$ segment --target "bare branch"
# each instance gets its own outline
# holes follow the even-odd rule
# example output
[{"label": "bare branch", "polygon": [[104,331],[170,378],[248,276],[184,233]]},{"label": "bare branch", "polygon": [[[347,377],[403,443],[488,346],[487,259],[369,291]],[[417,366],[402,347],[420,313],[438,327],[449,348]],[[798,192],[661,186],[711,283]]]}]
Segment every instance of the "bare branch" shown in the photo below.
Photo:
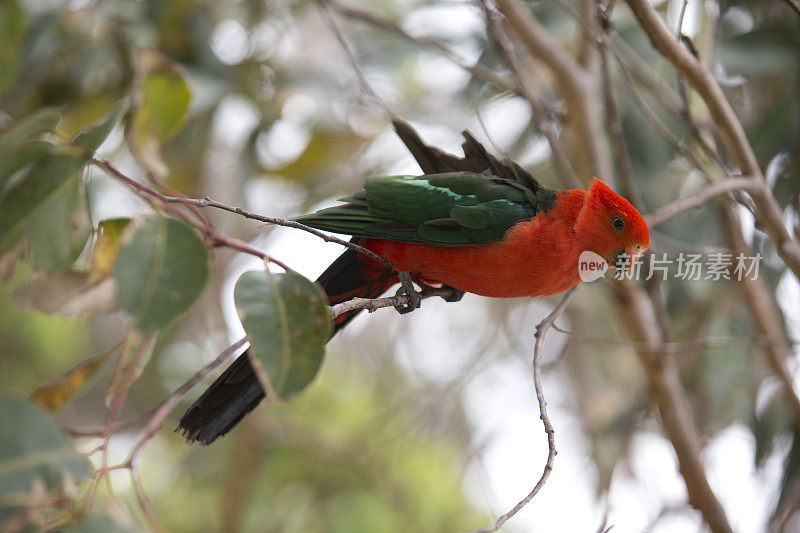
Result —
[{"label": "bare branch", "polygon": [[454,52],[439,42],[428,39],[414,37],[397,25],[391,22],[369,13],[340,3],[336,0],[319,0],[324,4],[329,6],[345,17],[361,21],[399,36],[425,49],[431,50],[448,59],[477,78],[509,92],[519,95],[519,89],[503,77],[499,76],[491,70],[480,64],[471,64]]},{"label": "bare branch", "polygon": [[363,94],[376,102],[386,116],[394,117],[394,114],[388,105],[373,89],[368,81],[344,35],[331,14],[329,7],[329,3],[325,0],[315,0],[318,6],[323,19],[329,27],[339,43],[345,57],[355,74]]},{"label": "bare branch", "polygon": [[783,0],[797,13],[800,17],[800,3],[796,0]]},{"label": "bare branch", "polygon": [[703,169],[692,152],[663,122],[644,100],[637,89],[625,64],[621,59],[614,41],[610,39],[611,50],[618,62],[623,81],[630,95],[648,122],[652,125],[654,130],[666,140],[672,147],[698,169]]},{"label": "bare branch", "polygon": [[169,197],[129,177],[120,171],[113,165],[109,161],[91,158],[90,163],[104,170],[110,175],[123,182],[126,186],[148,202],[155,208],[168,212],[177,217],[201,231],[211,246],[226,246],[260,258],[266,262],[271,262],[289,272],[295,272],[289,266],[278,260],[240,240],[226,236],[219,232],[212,226],[203,223],[200,217],[189,216],[182,210],[173,208],[169,203],[181,203],[190,206],[196,206],[189,199],[178,197]]},{"label": "bare branch", "polygon": [[548,118],[543,100],[536,95],[530,87],[522,73],[523,70],[508,38],[507,24],[505,20],[487,0],[482,0],[481,4],[484,10],[490,34],[498,51],[511,71],[521,89],[522,96],[529,102],[533,121],[541,133],[545,136],[551,149],[555,165],[567,185],[574,188],[581,188],[583,183],[576,173],[556,134],[554,126]]},{"label": "bare branch", "polygon": [[[626,0],[638,20],[655,48],[664,55],[703,99],[720,131],[732,158],[739,167],[742,173],[763,181],[764,177],[742,126],[721,89],[706,65],[680,44],[668,30],[658,14],[648,0]],[[784,224],[780,206],[769,190],[762,188],[753,194],[757,217],[773,241],[780,256],[799,280],[800,278],[800,246],[792,237]]]},{"label": "bare branch", "polygon": [[751,177],[738,177],[718,181],[685,197],[676,200],[662,207],[651,213],[644,216],[645,220],[649,226],[656,226],[665,222],[680,214],[700,206],[711,198],[737,190],[742,190],[749,191],[753,189],[759,188],[763,185]]},{"label": "bare branch", "polygon": [[554,437],[555,431],[547,413],[547,403],[544,396],[541,380],[541,370],[542,350],[546,334],[563,312],[579,286],[575,286],[565,293],[561,300],[545,318],[536,326],[534,352],[532,364],[535,389],[540,410],[540,417],[543,423],[548,442],[548,454],[544,470],[540,478],[529,494],[509,511],[498,518],[493,525],[471,531],[468,533],[487,533],[497,531],[506,522],[515,515],[531,501],[541,489],[547,480],[553,468],[554,459],[557,454]]},{"label": "bare branch", "polygon": [[[332,318],[356,309],[366,309],[369,313],[381,308],[402,306],[409,305],[409,299],[407,295],[403,294],[398,296],[369,299],[356,297],[329,307],[329,312]],[[426,287],[418,295],[423,299],[435,296],[446,298],[453,296],[455,292],[451,287]]]},{"label": "bare branch", "polygon": [[670,87],[660,79],[649,64],[617,34],[609,35],[610,41],[609,45],[613,49],[618,61],[622,62],[635,79],[649,91],[655,97],[657,101],[676,114],[681,115],[683,111],[683,103],[679,95]]},{"label": "bare branch", "polygon": [[[680,379],[674,358],[658,356],[656,352],[639,349],[637,354],[644,369],[652,399],[658,407],[663,427],[676,452],[682,476],[687,489],[690,504],[699,510],[712,531],[725,533],[733,532],[723,508],[710,486],[701,457],[700,437],[691,409]],[[622,315],[621,323],[628,327],[635,342],[658,345],[666,340],[659,328],[651,300],[640,286],[630,283],[618,282],[613,285],[621,302],[617,308]]]},{"label": "bare branch", "polygon": [[163,197],[163,201],[170,203],[179,203],[198,206],[199,207],[212,207],[238,214],[244,217],[270,224],[302,230],[312,234],[327,242],[335,243],[354,250],[366,255],[390,268],[394,269],[393,263],[368,249],[356,244],[333,236],[321,231],[298,222],[274,217],[270,217],[256,214],[235,206],[228,205],[211,199],[207,197],[202,199],[185,198],[175,197]]},{"label": "bare branch", "polygon": [[608,58],[607,41],[605,36],[598,41],[600,55],[603,90],[606,116],[616,149],[619,173],[623,189],[631,202],[639,211],[643,211],[644,202],[633,179],[632,163],[625,138],[624,132],[615,97]]},{"label": "bare branch", "polygon": [[596,88],[592,76],[551,37],[520,0],[496,0],[497,5],[530,53],[545,64],[553,72],[560,90],[566,101],[568,110],[567,122],[576,139],[581,167],[579,173],[585,176],[599,175],[609,180],[612,175],[612,169],[607,142],[602,119],[602,111],[595,94]]},{"label": "bare branch", "polygon": [[141,433],[130,453],[127,464],[133,467],[136,457],[145,444],[149,441],[162,426],[166,418],[172,411],[183,396],[206,377],[209,373],[219,366],[249,341],[249,337],[244,337],[231,345],[222,352],[217,357],[194,374],[191,378],[172,393],[155,408],[153,415]]},{"label": "bare branch", "polygon": [[[788,362],[791,356],[791,350],[782,328],[783,320],[777,307],[770,289],[761,277],[754,279],[744,275],[738,282],[742,289],[746,300],[751,310],[752,320],[757,331],[762,335],[777,338],[784,335],[784,341],[763,345],[763,352],[766,362],[781,383],[786,401],[795,418],[796,424],[800,425],[800,399],[795,388],[793,375],[789,368]],[[737,254],[752,255],[752,251],[742,236],[741,225],[738,214],[729,204],[721,206],[724,224],[733,251]]]}]

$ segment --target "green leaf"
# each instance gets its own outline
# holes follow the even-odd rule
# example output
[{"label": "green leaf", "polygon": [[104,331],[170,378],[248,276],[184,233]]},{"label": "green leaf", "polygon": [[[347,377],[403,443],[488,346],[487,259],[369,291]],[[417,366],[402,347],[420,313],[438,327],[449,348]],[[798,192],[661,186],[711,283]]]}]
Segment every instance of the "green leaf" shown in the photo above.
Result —
[{"label": "green leaf", "polygon": [[131,314],[140,330],[145,333],[152,332],[164,327],[176,317],[187,310],[200,296],[208,276],[208,258],[205,246],[195,231],[182,222],[155,215],[149,215],[134,219],[125,230],[122,237],[122,244],[114,266],[114,275],[118,283],[118,304]]},{"label": "green leaf", "polygon": [[3,37],[3,45],[0,49],[0,95],[3,95],[14,81],[18,73],[19,61],[22,56],[21,49],[26,29],[25,14],[19,3],[13,0],[6,0],[0,4],[0,33]]},{"label": "green leaf", "polygon": [[24,231],[34,219],[44,214],[45,209],[49,208],[54,200],[60,196],[73,180],[78,180],[85,162],[82,157],[69,154],[58,154],[34,164],[24,177],[5,190],[0,197],[0,255],[9,250],[21,237]]},{"label": "green leaf", "polygon": [[163,144],[179,132],[186,118],[190,99],[190,92],[187,84],[183,77],[177,72],[161,72],[152,74],[146,77],[143,88],[145,105],[140,110],[140,117],[145,117],[149,125],[159,141]]},{"label": "green leaf", "polygon": [[51,143],[44,141],[31,141],[19,146],[0,160],[0,187],[12,176],[18,171],[28,165],[51,154],[55,146]]},{"label": "green leaf", "polygon": [[81,179],[70,179],[49,204],[47,209],[32,219],[27,232],[31,249],[31,263],[34,268],[52,271],[66,269],[75,262],[84,248],[91,233],[91,225],[87,208],[86,193]]},{"label": "green leaf", "polygon": [[46,131],[54,129],[58,123],[60,118],[59,112],[54,108],[43,108],[14,122],[11,126],[0,135],[0,154],[5,155],[14,151],[21,144]]},{"label": "green leaf", "polygon": [[[66,478],[77,479],[88,476],[90,470],[88,461],[73,450],[52,419],[36,405],[0,392],[0,417],[4,430],[0,432],[0,524],[24,507],[25,496],[34,497],[33,491],[43,487],[50,491],[59,491],[63,486]],[[38,494],[39,502],[42,495]]]},{"label": "green leaf", "polygon": [[303,390],[315,377],[321,364],[324,353],[324,348],[332,330],[332,322],[328,311],[326,295],[318,285],[298,274],[274,274],[264,271],[251,271],[243,274],[237,282],[234,295],[237,309],[246,331],[252,340],[251,356],[260,362],[266,376],[259,376],[263,383],[266,379],[265,390],[272,390],[281,398],[286,398]]},{"label": "green leaf", "polygon": [[128,102],[125,100],[115,105],[105,118],[94,126],[76,136],[73,143],[87,150],[87,154],[93,154],[97,149],[106,139],[127,108]]},{"label": "green leaf", "polygon": [[166,175],[167,169],[161,155],[161,147],[179,132],[186,120],[190,101],[190,89],[181,71],[169,58],[154,50],[141,50],[137,57],[137,71],[139,103],[133,115],[130,131],[130,144],[148,170],[160,176]]},{"label": "green leaf", "polygon": [[13,174],[25,166],[49,154],[54,147],[51,143],[36,140],[36,137],[46,131],[54,129],[59,121],[60,115],[55,108],[44,108],[14,122],[0,135],[0,187],[4,184]]}]

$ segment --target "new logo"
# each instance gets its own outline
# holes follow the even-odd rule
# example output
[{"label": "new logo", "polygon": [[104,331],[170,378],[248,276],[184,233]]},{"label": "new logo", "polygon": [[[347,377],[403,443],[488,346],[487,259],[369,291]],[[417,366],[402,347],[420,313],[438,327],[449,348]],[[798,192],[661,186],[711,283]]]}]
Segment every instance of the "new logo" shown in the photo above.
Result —
[{"label": "new logo", "polygon": [[605,259],[601,256],[591,251],[586,250],[581,253],[578,264],[579,276],[583,282],[590,282],[602,278],[608,269],[608,265]]}]

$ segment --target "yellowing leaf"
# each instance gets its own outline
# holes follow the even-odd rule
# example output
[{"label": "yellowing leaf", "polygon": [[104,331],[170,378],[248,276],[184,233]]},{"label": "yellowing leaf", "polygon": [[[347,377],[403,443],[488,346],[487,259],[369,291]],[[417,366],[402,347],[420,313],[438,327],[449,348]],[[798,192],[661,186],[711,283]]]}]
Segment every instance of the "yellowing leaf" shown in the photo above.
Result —
[{"label": "yellowing leaf", "polygon": [[99,280],[111,274],[113,270],[114,265],[120,246],[120,238],[123,231],[130,221],[128,218],[120,218],[116,219],[107,219],[102,221],[98,224],[97,239],[93,250],[91,259],[90,276],[92,280]]},{"label": "yellowing leaf", "polygon": [[31,398],[45,409],[51,412],[57,411],[83,387],[99,370],[114,350],[86,360],[65,374],[39,387],[31,393]]}]

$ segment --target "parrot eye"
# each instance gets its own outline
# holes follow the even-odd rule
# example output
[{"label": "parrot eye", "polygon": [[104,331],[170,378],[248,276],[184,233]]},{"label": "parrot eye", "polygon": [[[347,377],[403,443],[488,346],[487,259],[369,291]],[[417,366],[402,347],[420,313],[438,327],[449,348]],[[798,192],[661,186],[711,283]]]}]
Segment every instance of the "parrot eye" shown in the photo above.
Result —
[{"label": "parrot eye", "polygon": [[621,231],[624,229],[625,225],[625,221],[620,217],[613,217],[612,220],[612,224],[615,230],[617,231]]}]

